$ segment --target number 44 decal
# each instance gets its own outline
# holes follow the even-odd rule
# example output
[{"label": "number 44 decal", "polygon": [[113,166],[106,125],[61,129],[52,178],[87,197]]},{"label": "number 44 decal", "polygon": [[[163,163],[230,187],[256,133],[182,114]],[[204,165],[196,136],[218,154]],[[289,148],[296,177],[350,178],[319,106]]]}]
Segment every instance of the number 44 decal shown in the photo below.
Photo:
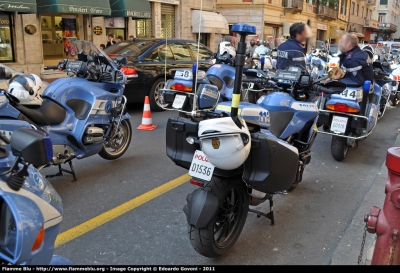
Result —
[{"label": "number 44 decal", "polygon": [[348,97],[356,98],[356,91],[352,91],[346,90],[342,92],[341,95],[341,96]]}]

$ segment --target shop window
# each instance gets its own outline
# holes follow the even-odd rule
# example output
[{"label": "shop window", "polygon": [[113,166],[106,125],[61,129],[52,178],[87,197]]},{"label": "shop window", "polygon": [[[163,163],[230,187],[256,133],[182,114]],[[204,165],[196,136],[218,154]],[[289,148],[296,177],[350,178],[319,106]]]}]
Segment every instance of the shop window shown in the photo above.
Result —
[{"label": "shop window", "polygon": [[161,16],[161,24],[162,38],[174,38],[175,26],[175,17],[174,15],[170,15],[164,14],[162,15]]},{"label": "shop window", "polygon": [[12,43],[10,15],[6,13],[0,13],[0,61],[4,62],[5,61],[13,61],[13,48]]},{"label": "shop window", "polygon": [[136,20],[136,24],[137,24],[136,28],[137,32],[137,38],[151,38],[152,36],[152,26],[151,19],[139,19],[141,20]]},{"label": "shop window", "polygon": [[126,40],[125,35],[125,18],[123,17],[111,17],[109,18],[105,18],[105,23],[107,35],[108,35],[112,34],[114,38],[115,41],[117,41],[117,38],[121,36],[122,40]]},{"label": "shop window", "polygon": [[190,61],[192,60],[189,49],[188,49],[186,45],[182,44],[178,44],[174,43],[175,44],[171,44],[170,47],[174,55],[176,61]]},{"label": "shop window", "polygon": [[194,43],[189,43],[189,46],[194,55],[195,55],[194,58],[197,59],[197,55],[199,55],[199,59],[202,60],[207,60],[211,58],[212,53],[209,49],[202,45],[198,48],[198,44]]},{"label": "shop window", "polygon": [[[200,43],[207,46],[208,44],[209,46],[209,34],[205,33],[200,33]],[[197,40],[198,42],[198,34],[196,34]]]},{"label": "shop window", "polygon": [[[40,20],[41,24],[42,37],[43,49],[43,53],[45,60],[49,60],[58,59],[64,54],[68,53],[70,49],[70,42],[78,39],[77,25],[78,21],[75,15],[60,15],[46,14],[41,16]],[[53,65],[53,63],[44,63],[47,65]]]}]

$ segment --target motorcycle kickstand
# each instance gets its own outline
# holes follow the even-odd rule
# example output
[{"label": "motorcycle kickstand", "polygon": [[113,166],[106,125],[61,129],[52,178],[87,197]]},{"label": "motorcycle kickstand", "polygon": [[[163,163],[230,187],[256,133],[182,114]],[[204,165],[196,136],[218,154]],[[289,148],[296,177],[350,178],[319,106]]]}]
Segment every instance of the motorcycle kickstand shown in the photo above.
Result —
[{"label": "motorcycle kickstand", "polygon": [[70,182],[76,182],[77,180],[76,175],[72,161],[73,160],[68,160],[68,161],[64,163],[64,164],[68,162],[70,169],[70,170],[65,169],[61,167],[61,164],[58,165],[58,169],[59,169],[58,173],[57,173],[53,175],[46,175],[45,178],[51,178],[59,176],[64,176],[64,172],[72,175],[73,176],[73,180]]},{"label": "motorcycle kickstand", "polygon": [[268,198],[270,206],[270,211],[268,213],[264,213],[260,211],[248,208],[250,209],[248,211],[256,214],[258,219],[259,218],[262,216],[263,216],[270,220],[271,221],[271,225],[272,227],[275,223],[274,219],[273,202],[273,197],[271,196],[272,197]]}]

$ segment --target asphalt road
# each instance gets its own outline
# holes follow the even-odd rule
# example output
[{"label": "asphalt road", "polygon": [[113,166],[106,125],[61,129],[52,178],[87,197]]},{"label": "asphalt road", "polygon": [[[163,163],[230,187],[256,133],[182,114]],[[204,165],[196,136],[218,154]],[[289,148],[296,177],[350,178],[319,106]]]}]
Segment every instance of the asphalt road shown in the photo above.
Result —
[{"label": "asphalt road", "polygon": [[[210,259],[202,257],[193,250],[188,239],[185,216],[182,210],[186,197],[195,187],[186,183],[99,227],[57,248],[56,253],[67,257],[75,264],[146,264],[150,265],[157,264],[173,265],[186,264],[224,265],[229,264],[328,264],[335,248],[385,159],[386,151],[394,142],[400,127],[400,105],[395,109],[388,109],[385,116],[381,119],[374,133],[356,149],[351,149],[345,161],[340,163],[335,161],[330,154],[330,137],[319,135],[312,150],[312,162],[305,171],[303,182],[289,195],[277,195],[275,199],[275,226],[270,226],[266,218],[257,219],[254,214],[249,214],[246,224],[239,240],[228,255],[217,259]],[[134,130],[131,146],[128,151],[121,159],[111,162],[96,156],[75,162],[78,181],[72,184],[70,176],[54,178],[50,180],[63,199],[64,205],[64,218],[61,228],[61,233],[186,173],[184,169],[175,166],[165,154],[165,128],[168,117],[177,115],[172,112],[153,113],[154,123],[159,127],[152,132]],[[141,106],[130,106],[131,120],[134,129],[141,123]],[[259,206],[259,210],[268,210],[268,202]],[[57,170],[45,169],[46,174]]]}]

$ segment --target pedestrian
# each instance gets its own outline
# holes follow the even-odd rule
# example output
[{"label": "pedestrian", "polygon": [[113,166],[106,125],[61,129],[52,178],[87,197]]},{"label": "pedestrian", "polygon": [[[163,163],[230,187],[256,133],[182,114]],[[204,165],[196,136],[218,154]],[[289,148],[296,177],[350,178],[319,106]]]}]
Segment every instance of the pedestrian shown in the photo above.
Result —
[{"label": "pedestrian", "polygon": [[256,43],[255,45],[255,41],[253,38],[250,42],[250,44],[247,50],[251,57],[252,55],[253,57],[254,52],[257,47]]},{"label": "pedestrian", "polygon": [[115,44],[116,42],[115,43],[113,34],[108,34],[108,41],[106,45],[106,47],[109,47]]},{"label": "pedestrian", "polygon": [[100,48],[103,50],[107,47],[103,44],[100,44]]},{"label": "pedestrian", "polygon": [[260,46],[259,46],[254,50],[254,54],[256,54],[260,57],[267,55],[270,51],[271,50],[267,47],[266,46],[267,44],[265,40],[263,39],[261,39],[260,42]]},{"label": "pedestrian", "polygon": [[123,41],[123,40],[122,36],[118,36],[117,39],[117,43],[119,43]]},{"label": "pedestrian", "polygon": [[129,38],[130,41],[134,41],[135,39],[134,35],[130,35]]}]

